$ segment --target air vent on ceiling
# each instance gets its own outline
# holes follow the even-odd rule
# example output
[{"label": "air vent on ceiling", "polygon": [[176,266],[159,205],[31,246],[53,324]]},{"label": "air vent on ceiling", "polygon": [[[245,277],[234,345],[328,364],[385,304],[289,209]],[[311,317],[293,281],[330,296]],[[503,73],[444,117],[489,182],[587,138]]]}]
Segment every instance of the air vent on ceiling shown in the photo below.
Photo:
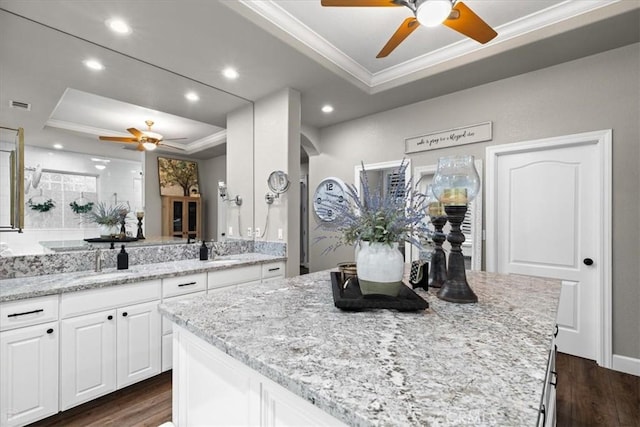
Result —
[{"label": "air vent on ceiling", "polygon": [[12,100],[10,100],[10,107],[12,108],[16,108],[25,110],[30,111],[31,109],[31,104],[24,102]]}]

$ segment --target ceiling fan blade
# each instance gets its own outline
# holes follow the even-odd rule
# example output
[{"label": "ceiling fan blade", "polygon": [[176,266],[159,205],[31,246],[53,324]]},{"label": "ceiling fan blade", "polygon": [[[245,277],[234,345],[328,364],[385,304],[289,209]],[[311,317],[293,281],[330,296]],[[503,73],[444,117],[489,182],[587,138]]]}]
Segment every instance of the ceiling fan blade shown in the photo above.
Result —
[{"label": "ceiling fan blade", "polygon": [[327,7],[391,7],[402,6],[402,4],[398,4],[393,0],[321,0],[321,5]]},{"label": "ceiling fan blade", "polygon": [[108,141],[119,142],[130,143],[134,143],[139,141],[135,138],[125,137],[115,137],[103,136],[99,136],[99,140]]},{"label": "ceiling fan blade", "polygon": [[442,24],[448,27],[483,44],[488,42],[497,36],[497,32],[463,3],[459,1],[455,5],[449,18],[447,18]]},{"label": "ceiling fan blade", "polygon": [[375,58],[382,58],[387,56],[403,41],[420,25],[415,17],[411,17],[404,20],[393,35],[382,49]]},{"label": "ceiling fan blade", "polygon": [[135,136],[137,137],[135,138],[140,138],[144,136],[142,132],[135,128],[128,128],[127,131],[128,131]]}]

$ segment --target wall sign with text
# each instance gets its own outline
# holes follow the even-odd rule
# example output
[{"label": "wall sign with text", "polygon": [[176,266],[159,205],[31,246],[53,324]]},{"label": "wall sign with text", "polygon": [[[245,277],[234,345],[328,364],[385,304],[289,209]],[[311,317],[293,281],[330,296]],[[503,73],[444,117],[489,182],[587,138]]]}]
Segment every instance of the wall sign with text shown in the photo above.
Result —
[{"label": "wall sign with text", "polygon": [[488,122],[451,129],[408,138],[405,139],[405,153],[412,153],[437,149],[492,140],[492,121]]}]

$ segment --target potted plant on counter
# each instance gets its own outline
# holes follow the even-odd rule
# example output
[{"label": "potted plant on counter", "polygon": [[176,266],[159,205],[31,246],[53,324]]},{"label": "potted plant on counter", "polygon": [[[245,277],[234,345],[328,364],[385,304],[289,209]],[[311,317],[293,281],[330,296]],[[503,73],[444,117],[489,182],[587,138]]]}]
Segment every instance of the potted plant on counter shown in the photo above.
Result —
[{"label": "potted plant on counter", "polygon": [[99,202],[88,212],[84,216],[86,221],[98,224],[100,231],[100,237],[105,238],[112,237],[119,234],[118,226],[121,221],[121,214],[123,211],[127,211],[127,206],[120,204],[114,206],[108,205],[103,202]]},{"label": "potted plant on counter", "polygon": [[[399,183],[383,192],[381,186],[371,190],[363,164],[362,195],[353,185],[347,184],[346,201],[327,200],[327,207],[335,211],[335,218],[332,222],[321,223],[319,227],[327,231],[327,235],[319,237],[318,240],[333,239],[334,241],[325,251],[329,251],[343,245],[355,245],[357,251],[356,260],[358,280],[362,294],[372,293],[396,296],[403,285],[402,280],[404,273],[404,259],[398,248],[399,244],[409,242],[421,247],[420,240],[430,234],[425,218],[425,195],[415,189],[411,181]],[[404,162],[392,173],[404,178],[408,165]]]}]

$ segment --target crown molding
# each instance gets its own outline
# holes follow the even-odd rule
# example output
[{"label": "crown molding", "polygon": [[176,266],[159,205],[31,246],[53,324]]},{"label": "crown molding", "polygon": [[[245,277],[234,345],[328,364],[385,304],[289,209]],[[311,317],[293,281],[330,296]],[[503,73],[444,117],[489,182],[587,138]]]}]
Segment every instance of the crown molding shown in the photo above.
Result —
[{"label": "crown molding", "polygon": [[[553,32],[563,32],[609,16],[613,16],[639,7],[639,3],[631,1],[613,0],[568,0],[495,28],[499,33],[498,37],[486,45],[481,45],[468,38],[377,72],[372,73],[307,26],[272,0],[255,1],[251,0],[240,0],[229,6],[247,17],[247,9],[272,25],[260,25],[271,32],[276,28],[281,39],[297,48],[371,94],[376,93],[405,84],[418,79],[433,75],[475,60],[481,55],[485,57],[549,36]],[[595,12],[585,19],[584,15],[590,12]],[[285,40],[282,36],[282,32],[289,36]]]},{"label": "crown molding", "polygon": [[45,126],[86,134],[94,135],[99,136],[107,134],[111,136],[124,137],[132,137],[132,135],[128,133],[119,132],[115,132],[109,129],[104,129],[72,122],[55,119],[49,119],[45,122]]}]

